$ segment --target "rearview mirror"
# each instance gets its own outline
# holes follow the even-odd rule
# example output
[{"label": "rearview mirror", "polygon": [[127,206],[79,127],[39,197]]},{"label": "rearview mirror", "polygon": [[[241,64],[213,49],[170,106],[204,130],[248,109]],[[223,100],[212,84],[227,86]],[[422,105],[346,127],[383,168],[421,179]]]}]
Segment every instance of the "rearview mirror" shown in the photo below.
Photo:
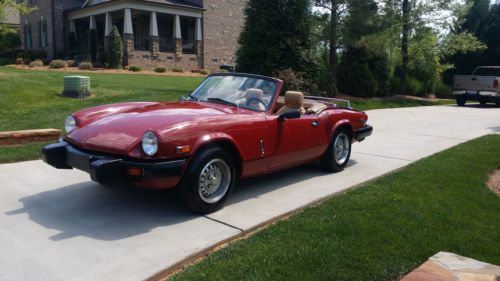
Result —
[{"label": "rearview mirror", "polygon": [[297,110],[298,111],[292,111],[286,112],[282,114],[278,117],[278,120],[283,121],[287,119],[297,119],[301,117],[301,113]]}]

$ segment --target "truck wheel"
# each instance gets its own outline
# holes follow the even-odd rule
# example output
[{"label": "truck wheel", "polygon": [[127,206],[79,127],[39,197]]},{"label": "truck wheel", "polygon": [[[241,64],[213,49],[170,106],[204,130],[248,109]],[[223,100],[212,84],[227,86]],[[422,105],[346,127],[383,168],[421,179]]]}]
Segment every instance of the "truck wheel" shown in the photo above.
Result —
[{"label": "truck wheel", "polygon": [[500,98],[497,98],[495,101],[495,105],[498,107],[500,107]]},{"label": "truck wheel", "polygon": [[320,160],[320,164],[322,168],[328,172],[339,172],[343,170],[346,166],[350,158],[351,150],[351,143],[352,141],[350,135],[351,135],[346,128],[341,128],[336,131],[333,137],[327,150]]},{"label": "truck wheel", "polygon": [[464,106],[466,103],[466,99],[464,97],[458,96],[456,98],[456,102],[458,106]]},{"label": "truck wheel", "polygon": [[191,161],[179,185],[179,195],[188,208],[197,213],[204,214],[211,213],[218,210],[223,207],[234,185],[235,179],[235,166],[233,161],[224,150],[218,147],[210,147],[196,154]]},{"label": "truck wheel", "polygon": [[485,99],[480,99],[479,101],[480,105],[484,106],[485,104],[486,106],[487,102]]}]

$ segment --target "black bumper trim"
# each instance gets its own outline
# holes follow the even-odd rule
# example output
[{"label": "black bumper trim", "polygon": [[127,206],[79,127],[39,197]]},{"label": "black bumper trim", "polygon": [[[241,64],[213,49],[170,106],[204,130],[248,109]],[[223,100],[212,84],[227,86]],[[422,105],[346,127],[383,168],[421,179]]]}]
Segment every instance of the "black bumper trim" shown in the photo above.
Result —
[{"label": "black bumper trim", "polygon": [[[43,161],[52,166],[59,169],[70,169],[75,168],[89,173],[92,180],[97,182],[108,183],[118,181],[125,179],[131,180],[154,179],[175,176],[180,176],[186,161],[185,159],[162,162],[141,162],[109,156],[98,155],[85,152],[78,149],[64,141],[57,143],[45,146],[42,150],[42,155]],[[132,167],[143,169],[143,175],[138,177],[126,175],[126,169]]]},{"label": "black bumper trim", "polygon": [[362,141],[367,137],[371,135],[372,135],[373,129],[373,127],[369,125],[366,125],[366,126],[362,128],[355,131],[354,134],[354,139],[357,141]]}]

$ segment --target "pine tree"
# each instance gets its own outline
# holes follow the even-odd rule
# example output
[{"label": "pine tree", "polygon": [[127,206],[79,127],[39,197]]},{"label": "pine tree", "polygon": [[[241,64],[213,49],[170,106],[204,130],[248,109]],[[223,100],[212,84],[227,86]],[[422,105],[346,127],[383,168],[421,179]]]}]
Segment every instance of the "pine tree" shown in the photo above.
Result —
[{"label": "pine tree", "polygon": [[245,10],[246,22],[239,40],[240,46],[237,52],[237,71],[266,75],[270,75],[284,69],[291,69],[297,72],[307,73],[311,65],[309,57],[311,46],[310,29],[311,31],[310,5],[308,0],[249,0]]},{"label": "pine tree", "polygon": [[107,40],[107,56],[108,64],[110,68],[120,69],[122,68],[123,52],[123,46],[121,37],[118,30],[116,26],[113,26],[112,30]]}]

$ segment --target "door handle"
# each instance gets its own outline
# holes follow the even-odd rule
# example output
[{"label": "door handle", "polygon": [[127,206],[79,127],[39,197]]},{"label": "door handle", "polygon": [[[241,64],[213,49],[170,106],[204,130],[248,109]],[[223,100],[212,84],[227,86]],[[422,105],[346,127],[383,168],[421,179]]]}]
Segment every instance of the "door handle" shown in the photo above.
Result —
[{"label": "door handle", "polygon": [[318,121],[314,121],[311,123],[312,127],[318,127],[320,124],[320,122]]}]

